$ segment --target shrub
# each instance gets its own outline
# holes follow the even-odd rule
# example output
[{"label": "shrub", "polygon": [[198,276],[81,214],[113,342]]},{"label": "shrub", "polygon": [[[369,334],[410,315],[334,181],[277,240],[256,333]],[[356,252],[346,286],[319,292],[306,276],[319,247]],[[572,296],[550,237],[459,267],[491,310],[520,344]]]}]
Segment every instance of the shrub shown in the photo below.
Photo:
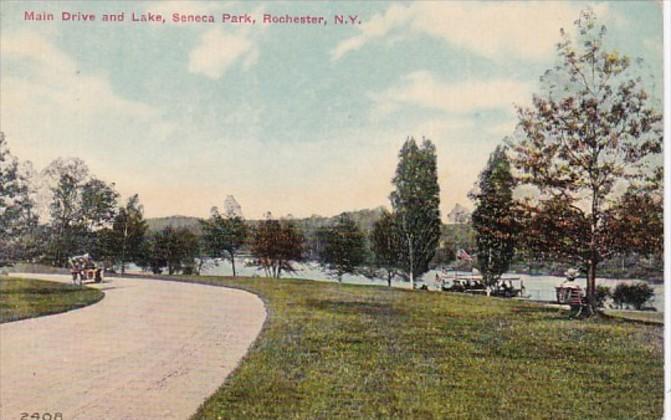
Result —
[{"label": "shrub", "polygon": [[612,296],[615,304],[620,308],[624,305],[629,305],[638,310],[655,295],[652,288],[646,283],[639,282],[632,284],[626,284],[622,283],[617,285]]},{"label": "shrub", "polygon": [[602,285],[597,285],[596,290],[595,298],[597,307],[601,308],[605,306],[605,302],[611,295],[611,291],[610,287]]}]

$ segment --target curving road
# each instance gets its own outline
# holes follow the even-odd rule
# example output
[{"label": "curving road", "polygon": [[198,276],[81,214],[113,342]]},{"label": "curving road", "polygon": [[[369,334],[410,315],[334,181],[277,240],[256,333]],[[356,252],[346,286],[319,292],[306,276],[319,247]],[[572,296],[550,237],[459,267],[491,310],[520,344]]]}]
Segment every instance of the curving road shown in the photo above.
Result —
[{"label": "curving road", "polygon": [[[99,303],[71,312],[9,323],[0,325],[0,419],[21,419],[21,413],[62,413],[62,419],[184,419],[195,413],[199,405],[218,388],[237,365],[261,330],[266,314],[262,301],[254,295],[240,290],[184,283],[122,278],[114,278],[93,286],[104,290],[106,297]],[[69,282],[68,276],[30,274],[17,276]]]}]

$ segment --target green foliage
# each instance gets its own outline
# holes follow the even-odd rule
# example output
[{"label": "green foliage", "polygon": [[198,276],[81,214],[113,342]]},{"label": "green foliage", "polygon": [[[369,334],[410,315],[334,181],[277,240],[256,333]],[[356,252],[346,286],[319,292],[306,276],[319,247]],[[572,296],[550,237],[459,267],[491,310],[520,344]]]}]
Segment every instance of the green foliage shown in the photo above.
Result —
[{"label": "green foliage", "polygon": [[370,237],[371,248],[374,256],[374,266],[380,274],[377,275],[386,278],[388,286],[391,287],[391,281],[397,274],[399,270],[399,257],[401,244],[399,228],[393,215],[385,210],[380,219],[375,222]]},{"label": "green foliage", "polygon": [[596,289],[595,300],[596,306],[602,309],[605,305],[606,300],[610,297],[611,297],[611,291],[610,287],[603,285],[597,285]]},{"label": "green foliage", "polygon": [[413,138],[408,138],[402,147],[399,156],[399,161],[393,181],[395,189],[390,196],[392,206],[399,230],[400,245],[399,264],[406,278],[410,280],[414,288],[415,279],[429,270],[429,264],[434,256],[439,241],[441,224],[439,207],[440,201],[439,195],[440,191],[437,178],[437,161],[435,147],[430,140],[424,139],[420,148]]},{"label": "green foliage", "polygon": [[37,224],[37,218],[33,212],[34,203],[30,195],[30,191],[28,175],[21,168],[17,159],[12,156],[8,148],[4,133],[0,132],[0,266],[13,262],[29,254],[29,243],[33,237],[32,234]]},{"label": "green foliage", "polygon": [[212,209],[211,216],[208,220],[201,221],[202,239],[205,251],[208,256],[215,258],[225,258],[230,260],[232,264],[233,276],[236,277],[235,256],[240,248],[244,245],[247,235],[248,230],[244,221],[241,216],[232,213],[222,216],[216,207]]},{"label": "green foliage", "polygon": [[[518,108],[519,127],[522,135],[511,143],[514,152],[512,161],[519,171],[521,182],[535,186],[540,193],[537,199],[526,201],[526,217],[531,227],[525,233],[527,248],[555,259],[580,265],[587,274],[587,294],[593,304],[597,265],[617,252],[616,239],[631,232],[613,230],[622,224],[607,225],[612,204],[617,196],[616,187],[638,180],[649,182],[659,165],[663,133],[662,114],[645,89],[639,76],[632,71],[630,59],[614,51],[605,51],[606,28],[599,25],[591,9],[583,10],[576,22],[577,36],[574,41],[562,30],[563,39],[558,46],[559,64],[542,76],[543,92],[534,96],[531,108]],[[623,240],[621,248],[629,248],[630,242]]]},{"label": "green foliage", "polygon": [[612,294],[613,302],[621,308],[625,305],[632,306],[638,310],[654,296],[654,291],[648,284],[641,282],[631,284],[621,283],[616,286]]},{"label": "green foliage", "polygon": [[88,226],[90,230],[108,225],[114,219],[116,212],[116,208],[119,195],[114,189],[114,183],[109,185],[98,179],[92,178],[81,186],[81,217]]},{"label": "green foliage", "polygon": [[303,257],[305,239],[301,231],[290,221],[280,221],[272,219],[269,214],[267,219],[259,223],[258,226],[254,229],[253,240],[251,251],[255,258],[255,262],[258,266],[262,267],[268,277],[280,278],[282,272],[290,272],[295,271],[292,265],[293,261],[301,261]]},{"label": "green foliage", "polygon": [[343,213],[336,224],[320,231],[319,235],[323,244],[319,257],[321,264],[335,275],[339,282],[342,280],[342,276],[347,273],[352,274],[357,273],[359,268],[364,264],[366,260],[367,252],[364,234],[351,218]]},{"label": "green foliage", "polygon": [[483,280],[486,285],[493,286],[509,268],[514,254],[516,237],[518,228],[513,198],[513,189],[515,185],[505,147],[498,146],[489,158],[487,165],[480,175],[478,184],[479,190],[470,195],[476,206],[472,216],[473,227],[476,231],[477,257],[477,265],[483,276]]},{"label": "green foliage", "polygon": [[475,254],[477,250],[476,237],[476,232],[471,223],[466,224],[451,224],[443,225],[441,229],[441,248],[444,248],[444,252],[449,253],[452,257],[446,262],[453,261],[456,257],[458,250],[462,249],[471,254]]},{"label": "green foliage", "polygon": [[606,219],[605,224],[608,231],[618,233],[612,237],[611,248],[623,254],[630,254],[634,251],[637,255],[662,257],[664,247],[664,237],[660,233],[664,232],[663,197],[663,190],[660,183],[660,188],[651,191],[640,188],[632,187],[619,198],[611,210],[605,215]]},{"label": "green foliage", "polygon": [[144,243],[141,257],[139,260],[140,265],[146,269],[150,269],[154,274],[160,274],[165,267],[170,275],[184,271],[190,273],[194,272],[195,260],[200,254],[200,247],[199,238],[187,228],[180,228],[176,229],[169,226],[158,232],[152,233]]},{"label": "green foliage", "polygon": [[50,192],[52,196],[49,208],[51,219],[49,226],[49,233],[46,251],[46,258],[53,264],[59,266],[65,266],[69,256],[93,251],[97,244],[95,230],[108,226],[115,216],[118,194],[114,189],[114,184],[109,185],[95,178],[89,178],[89,170],[85,162],[78,158],[66,159],[59,159],[54,160],[45,170],[44,174],[51,182]]},{"label": "green foliage", "polygon": [[127,262],[138,262],[142,257],[143,247],[143,243],[147,229],[147,224],[143,216],[144,207],[140,204],[139,197],[136,193],[128,199],[126,206],[120,207],[113,220],[112,229],[108,231],[101,231],[97,234],[104,248],[104,255],[110,256],[115,264],[118,264],[121,268],[121,272],[124,273]]}]

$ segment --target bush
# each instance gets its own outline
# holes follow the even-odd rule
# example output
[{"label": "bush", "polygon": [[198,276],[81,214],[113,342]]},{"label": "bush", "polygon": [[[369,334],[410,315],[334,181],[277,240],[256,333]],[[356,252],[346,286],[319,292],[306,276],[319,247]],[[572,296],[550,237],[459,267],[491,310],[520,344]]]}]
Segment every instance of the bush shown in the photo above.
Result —
[{"label": "bush", "polygon": [[596,290],[595,298],[597,307],[601,308],[605,306],[605,301],[611,296],[611,292],[610,287],[602,285],[597,285]]},{"label": "bush", "polygon": [[620,307],[621,309],[623,305],[633,306],[635,309],[640,310],[642,306],[654,296],[654,290],[646,283],[639,282],[632,284],[626,284],[622,283],[617,285],[612,295],[614,303]]}]

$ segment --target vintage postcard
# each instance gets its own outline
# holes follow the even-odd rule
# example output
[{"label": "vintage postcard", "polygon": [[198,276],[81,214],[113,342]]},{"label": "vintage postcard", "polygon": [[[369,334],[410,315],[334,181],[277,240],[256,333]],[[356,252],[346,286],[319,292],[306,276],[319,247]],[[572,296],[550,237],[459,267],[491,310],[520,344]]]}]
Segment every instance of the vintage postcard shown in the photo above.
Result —
[{"label": "vintage postcard", "polygon": [[135,419],[499,419],[657,419],[665,416],[665,234],[665,130],[668,126],[669,1],[26,1],[0,1],[0,418],[6,420]]}]

